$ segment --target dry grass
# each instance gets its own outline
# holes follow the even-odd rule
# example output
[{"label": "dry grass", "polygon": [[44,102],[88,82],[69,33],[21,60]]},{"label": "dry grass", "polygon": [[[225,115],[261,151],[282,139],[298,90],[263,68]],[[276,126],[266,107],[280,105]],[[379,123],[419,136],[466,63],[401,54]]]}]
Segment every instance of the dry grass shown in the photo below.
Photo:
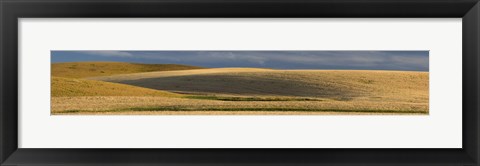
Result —
[{"label": "dry grass", "polygon": [[54,97],[77,96],[161,96],[176,97],[180,97],[181,95],[173,93],[151,89],[133,86],[122,84],[112,83],[99,81],[78,79],[70,78],[52,77],[51,82],[51,96]]},{"label": "dry grass", "polygon": [[428,72],[386,71],[333,70],[280,70],[227,68],[225,69],[208,69],[181,71],[153,72],[91,78],[98,80],[126,84],[143,87],[180,93],[208,95],[229,95],[244,96],[248,97],[253,96],[280,96],[324,98],[336,100],[355,100],[387,101],[421,103],[428,103],[429,95],[429,81]]},{"label": "dry grass", "polygon": [[51,70],[52,76],[60,77],[73,78],[80,78],[102,76],[106,76],[119,74],[136,73],[142,72],[163,71],[180,70],[199,69],[203,67],[172,64],[137,64],[133,63],[111,62],[72,62],[70,63],[53,63],[51,66]]},{"label": "dry grass", "polygon": [[160,97],[121,96],[112,96],[108,97],[97,96],[85,97],[52,97],[52,114],[113,114],[117,113],[122,114],[144,114],[147,112],[160,114],[176,112],[184,112],[198,113],[194,110],[202,110],[217,114],[233,114],[229,112],[236,109],[240,112],[253,112],[250,110],[256,110],[262,112],[283,112],[282,115],[286,112],[305,114],[328,112],[335,112],[343,114],[357,114],[362,113],[373,114],[391,114],[393,110],[399,114],[410,114],[414,113],[423,114],[428,114],[428,103],[416,103],[396,102],[360,100],[342,101],[331,100],[327,101],[232,101],[204,100],[182,98]]},{"label": "dry grass", "polygon": [[52,97],[52,114],[59,115],[72,114],[95,115],[221,115],[372,115],[409,115],[428,114],[429,90],[429,72],[338,70],[282,70],[239,68],[224,68],[222,69],[201,69],[125,74],[101,77],[89,77],[90,80],[81,79],[53,78],[52,83],[52,94],[59,94]]},{"label": "dry grass", "polygon": [[89,112],[67,113],[54,113],[54,115],[427,115],[422,113],[416,114],[418,113],[403,113],[399,112],[395,113],[363,112],[335,112],[337,111],[330,112],[326,111],[316,112],[310,112],[288,111],[132,111],[128,112]]}]

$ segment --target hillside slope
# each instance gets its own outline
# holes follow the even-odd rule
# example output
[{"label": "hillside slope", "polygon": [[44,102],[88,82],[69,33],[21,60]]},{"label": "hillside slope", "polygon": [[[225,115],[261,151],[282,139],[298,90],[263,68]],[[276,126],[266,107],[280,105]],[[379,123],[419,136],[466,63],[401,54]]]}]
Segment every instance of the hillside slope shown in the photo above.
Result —
[{"label": "hillside slope", "polygon": [[120,83],[149,88],[174,92],[196,94],[233,95],[242,95],[249,96],[253,95],[270,96],[284,96],[325,98],[337,100],[355,100],[409,102],[410,103],[428,103],[429,93],[429,77],[428,72],[393,71],[355,70],[284,70],[228,68],[218,68],[216,69],[208,69],[181,71],[156,72],[129,74],[112,76],[90,78],[97,80]]},{"label": "hillside slope", "polygon": [[53,63],[51,66],[51,75],[56,77],[75,78],[80,78],[102,76],[106,76],[120,74],[137,73],[142,72],[163,71],[182,70],[197,69],[201,69],[202,67],[182,65],[172,64],[137,64],[133,63],[113,62],[71,62],[67,63]]},{"label": "hillside slope", "polygon": [[180,96],[179,94],[144,88],[121,84],[90,80],[87,80],[70,78],[52,77],[51,82],[51,97],[60,97],[83,96],[156,96],[173,97]]}]

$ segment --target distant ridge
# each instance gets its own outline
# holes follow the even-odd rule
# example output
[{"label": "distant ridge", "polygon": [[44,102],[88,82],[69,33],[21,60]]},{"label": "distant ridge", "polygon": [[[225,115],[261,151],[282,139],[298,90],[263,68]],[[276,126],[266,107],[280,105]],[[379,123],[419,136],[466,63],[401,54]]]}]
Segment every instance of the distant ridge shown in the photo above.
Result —
[{"label": "distant ridge", "polygon": [[53,63],[51,66],[51,75],[56,77],[77,78],[94,77],[103,76],[107,76],[121,74],[125,74],[145,72],[160,71],[184,70],[197,69],[202,69],[203,67],[183,65],[173,64],[140,64],[136,63],[114,62],[69,62],[65,63]]}]

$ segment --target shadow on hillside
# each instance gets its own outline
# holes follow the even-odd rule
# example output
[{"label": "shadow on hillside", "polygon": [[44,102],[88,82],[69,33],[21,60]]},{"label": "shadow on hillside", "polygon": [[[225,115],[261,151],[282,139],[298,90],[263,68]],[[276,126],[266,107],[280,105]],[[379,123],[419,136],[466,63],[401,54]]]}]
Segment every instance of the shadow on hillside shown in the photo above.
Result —
[{"label": "shadow on hillside", "polygon": [[142,79],[136,80],[120,81],[119,83],[127,84],[154,89],[188,93],[208,93],[223,94],[246,95],[276,95],[287,96],[310,97],[319,97],[330,98],[347,99],[360,95],[354,92],[324,83],[312,83],[296,80],[289,80],[274,78],[269,78],[254,76],[241,76],[223,75],[219,75],[198,75],[186,76]]}]

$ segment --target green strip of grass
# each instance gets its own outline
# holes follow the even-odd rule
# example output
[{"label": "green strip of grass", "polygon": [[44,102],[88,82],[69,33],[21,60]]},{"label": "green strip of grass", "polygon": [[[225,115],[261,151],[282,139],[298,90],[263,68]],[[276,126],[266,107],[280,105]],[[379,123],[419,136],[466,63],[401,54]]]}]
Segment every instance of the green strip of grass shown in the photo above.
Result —
[{"label": "green strip of grass", "polygon": [[368,109],[360,110],[351,110],[329,109],[315,109],[293,108],[207,108],[200,108],[178,107],[131,107],[133,108],[116,109],[96,111],[88,110],[69,110],[58,112],[59,113],[84,113],[107,112],[119,112],[142,111],[261,111],[284,112],[288,111],[309,112],[331,112],[354,113],[393,113],[414,114],[424,114],[426,113],[415,111],[411,111],[405,110],[407,111],[391,110],[366,110]]},{"label": "green strip of grass", "polygon": [[194,99],[209,100],[231,101],[322,101],[324,100],[313,98],[303,98],[293,97],[289,98],[271,97],[237,97],[217,96],[203,96],[198,95],[194,96],[185,96],[184,98]]}]

